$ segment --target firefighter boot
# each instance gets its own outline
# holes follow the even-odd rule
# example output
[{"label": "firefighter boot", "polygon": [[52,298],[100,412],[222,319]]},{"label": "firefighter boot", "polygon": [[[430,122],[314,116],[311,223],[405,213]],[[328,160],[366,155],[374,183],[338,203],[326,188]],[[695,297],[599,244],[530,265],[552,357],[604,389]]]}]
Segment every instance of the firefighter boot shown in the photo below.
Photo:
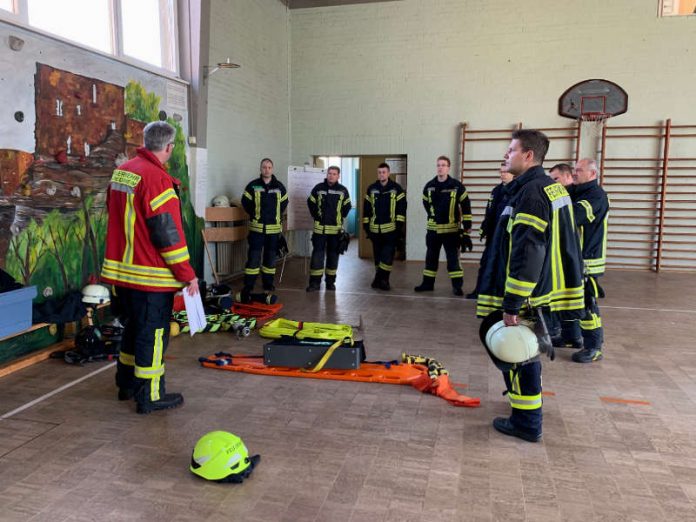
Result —
[{"label": "firefighter boot", "polygon": [[371,288],[374,289],[379,289],[380,271],[377,267],[374,278],[371,284]]},{"label": "firefighter boot", "polygon": [[178,393],[165,393],[164,377],[161,377],[159,385],[159,398],[152,401],[152,392],[151,387],[153,383],[150,379],[138,379],[140,386],[138,390],[135,394],[135,398],[137,405],[137,414],[148,414],[154,411],[169,409],[175,408],[182,405],[184,401],[182,395]]},{"label": "firefighter boot", "polygon": [[388,291],[391,289],[389,281],[390,273],[390,272],[382,270],[380,270],[381,273],[378,282],[378,287],[379,289],[384,291]]},{"label": "firefighter boot", "polygon": [[603,355],[601,349],[584,348],[572,354],[572,361],[579,363],[590,363],[598,361],[602,359]]},{"label": "firefighter boot", "polygon": [[414,291],[417,292],[434,291],[434,283],[435,277],[424,276],[422,283],[414,288]]},{"label": "firefighter boot", "polygon": [[326,275],[325,278],[325,289],[328,291],[335,291],[336,289],[335,283],[336,277],[335,275]]},{"label": "firefighter boot", "polygon": [[306,292],[312,292],[320,290],[321,276],[310,276],[309,283],[308,287],[306,288]]}]

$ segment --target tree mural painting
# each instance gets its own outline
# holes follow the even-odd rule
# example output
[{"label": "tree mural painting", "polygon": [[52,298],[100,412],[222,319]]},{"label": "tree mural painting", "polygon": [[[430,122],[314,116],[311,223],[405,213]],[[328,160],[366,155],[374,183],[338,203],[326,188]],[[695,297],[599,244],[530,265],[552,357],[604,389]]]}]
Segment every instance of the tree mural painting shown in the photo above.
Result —
[{"label": "tree mural painting", "polygon": [[[140,83],[132,81],[124,87],[64,71],[37,63],[36,85],[36,148],[34,154],[0,148],[0,177],[2,181],[0,202],[0,266],[4,262],[4,269],[24,285],[36,285],[39,293],[37,301],[51,297],[59,297],[69,291],[82,288],[89,280],[98,278],[103,260],[106,225],[105,194],[113,169],[135,153],[135,149],[142,144],[142,129],[147,122],[166,118],[160,108],[160,97],[145,90]],[[167,166],[170,174],[181,181],[181,197],[183,219],[192,265],[198,274],[203,265],[201,236],[204,221],[195,215],[190,195],[185,136],[179,121],[167,119],[176,128],[175,149]],[[0,346],[3,350],[16,341],[2,341]],[[45,336],[39,336],[41,344],[48,342]],[[23,353],[42,346],[34,346]],[[0,361],[7,359],[0,353]]]}]

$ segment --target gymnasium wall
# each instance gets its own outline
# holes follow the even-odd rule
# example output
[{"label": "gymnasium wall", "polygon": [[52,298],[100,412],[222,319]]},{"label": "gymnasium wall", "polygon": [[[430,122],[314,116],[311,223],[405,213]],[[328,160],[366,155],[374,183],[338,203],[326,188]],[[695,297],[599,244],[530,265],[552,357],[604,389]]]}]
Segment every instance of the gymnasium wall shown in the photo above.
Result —
[{"label": "gymnasium wall", "polygon": [[[557,116],[557,99],[566,88],[586,78],[605,78],[620,84],[629,94],[629,112],[610,121],[613,125],[655,124],[670,116],[674,123],[696,123],[696,109],[690,87],[696,84],[693,43],[696,39],[696,16],[657,18],[657,0],[585,0],[579,3],[553,0],[484,2],[477,0],[405,0],[401,1],[290,11],[291,85],[290,89],[292,164],[301,164],[314,155],[407,154],[409,175],[408,259],[423,259],[425,219],[419,188],[434,175],[435,157],[444,153],[453,159],[453,173],[458,173],[458,122],[466,121],[474,128],[503,128],[521,122],[530,127],[565,126],[572,122]],[[623,153],[649,156],[638,142],[624,147]]]}]

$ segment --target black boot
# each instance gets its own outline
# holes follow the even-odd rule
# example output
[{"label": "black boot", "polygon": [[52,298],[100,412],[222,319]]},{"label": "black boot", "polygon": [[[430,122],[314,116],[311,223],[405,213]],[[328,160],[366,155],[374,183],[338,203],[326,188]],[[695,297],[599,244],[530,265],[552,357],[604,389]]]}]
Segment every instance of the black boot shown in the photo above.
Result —
[{"label": "black boot", "polygon": [[135,395],[137,406],[136,410],[138,414],[148,414],[154,411],[176,408],[182,405],[184,401],[182,395],[178,393],[165,393],[164,376],[160,381],[160,398],[155,401],[151,400],[150,389],[151,382],[147,379],[138,379],[139,382],[142,383]]},{"label": "black boot", "polygon": [[371,284],[371,288],[374,289],[378,289],[379,287],[380,272],[378,268]]},{"label": "black boot", "polygon": [[336,277],[335,275],[331,276],[326,275],[328,276],[325,276],[325,289],[328,291],[334,291],[336,290],[335,281]]},{"label": "black boot", "polygon": [[310,276],[308,288],[307,286],[306,291],[308,292],[312,292],[320,290],[321,276],[318,277],[314,276]]},{"label": "black boot", "polygon": [[378,282],[378,288],[381,290],[388,291],[391,289],[389,281],[390,273],[386,271],[381,271],[381,276]]},{"label": "black boot", "polygon": [[415,292],[434,291],[434,285],[435,277],[424,276],[421,285],[415,287],[414,290]]},{"label": "black boot", "polygon": [[463,296],[464,294],[461,286],[453,286],[453,295],[458,296]]}]

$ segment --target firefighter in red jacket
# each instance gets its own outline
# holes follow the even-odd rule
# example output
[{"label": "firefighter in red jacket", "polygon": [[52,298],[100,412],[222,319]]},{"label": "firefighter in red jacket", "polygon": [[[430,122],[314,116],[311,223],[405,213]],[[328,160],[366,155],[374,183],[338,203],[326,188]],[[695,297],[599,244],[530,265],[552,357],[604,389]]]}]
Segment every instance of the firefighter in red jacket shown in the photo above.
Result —
[{"label": "firefighter in red jacket", "polygon": [[165,122],[157,121],[147,125],[144,130],[144,147],[138,148],[136,157],[124,163],[114,171],[107,192],[108,221],[104,262],[101,275],[103,281],[114,286],[115,296],[126,324],[117,365],[116,380],[119,400],[136,399],[138,413],[146,414],[152,411],[177,407],[183,403],[183,397],[177,393],[165,393],[165,379],[164,354],[167,346],[174,293],[184,287],[191,296],[198,292],[198,281],[189,261],[189,255],[182,226],[181,210],[178,195],[179,181],[169,175],[164,168],[174,149],[175,128]]}]

